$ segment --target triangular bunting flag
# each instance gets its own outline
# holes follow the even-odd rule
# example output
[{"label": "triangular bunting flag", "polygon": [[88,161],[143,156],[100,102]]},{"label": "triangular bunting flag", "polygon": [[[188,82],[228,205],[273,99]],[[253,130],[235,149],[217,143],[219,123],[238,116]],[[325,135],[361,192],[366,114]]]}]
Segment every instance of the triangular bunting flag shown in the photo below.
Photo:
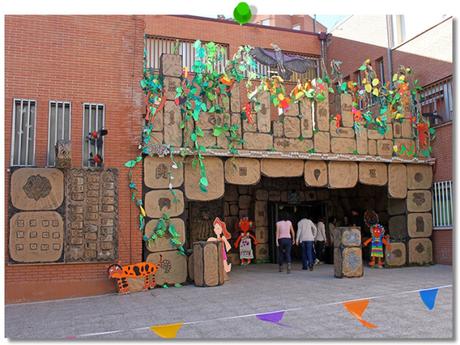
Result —
[{"label": "triangular bunting flag", "polygon": [[347,302],[344,302],[343,304],[346,310],[355,317],[356,317],[359,322],[364,326],[368,328],[377,328],[377,326],[376,325],[366,321],[362,319],[362,316],[368,305],[369,301],[368,299],[363,299],[365,300],[359,300]]},{"label": "triangular bunting flag", "polygon": [[266,313],[261,314],[257,314],[256,317],[260,320],[268,322],[277,323],[279,323],[283,317],[284,315],[284,311],[280,311],[276,312]]},{"label": "triangular bunting flag", "polygon": [[419,293],[422,300],[426,307],[430,310],[432,310],[434,307],[438,291],[438,288],[434,288],[432,289],[424,290],[420,290]]},{"label": "triangular bunting flag", "polygon": [[183,322],[179,322],[181,323],[170,324],[158,325],[150,327],[151,331],[152,331],[160,337],[163,338],[176,338],[177,332],[179,331],[183,324]]}]

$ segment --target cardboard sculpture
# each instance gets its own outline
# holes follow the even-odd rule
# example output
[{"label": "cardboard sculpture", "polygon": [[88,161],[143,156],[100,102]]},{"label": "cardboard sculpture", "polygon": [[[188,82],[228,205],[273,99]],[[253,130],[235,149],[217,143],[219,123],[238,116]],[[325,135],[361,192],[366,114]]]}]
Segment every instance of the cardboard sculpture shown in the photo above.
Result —
[{"label": "cardboard sculpture", "polygon": [[379,222],[378,215],[373,211],[367,210],[365,213],[364,218],[366,225],[370,228],[371,234],[371,238],[367,239],[362,245],[367,246],[372,241],[371,248],[371,259],[369,263],[371,268],[375,267],[376,260],[377,262],[377,267],[382,268],[383,266],[383,260],[384,256],[383,251],[383,245],[386,245],[388,250],[391,250],[391,246],[389,242],[389,235],[384,236],[385,232],[384,227],[380,224],[377,223]]},{"label": "cardboard sculpture", "polygon": [[189,276],[193,279],[196,286],[205,287],[210,287],[224,284],[225,276],[223,253],[224,244],[220,241],[201,241],[193,243],[193,261],[191,267],[192,274]]},{"label": "cardboard sculpture", "polygon": [[206,241],[219,241],[223,243],[222,249],[222,258],[224,269],[227,273],[231,271],[231,264],[228,263],[227,258],[227,253],[231,248],[231,246],[227,240],[231,238],[231,234],[227,230],[226,225],[220,218],[216,217],[213,223],[214,228],[213,230],[216,236],[217,237],[211,237]]},{"label": "cardboard sculpture", "polygon": [[146,262],[139,263],[130,265],[122,266],[119,264],[113,264],[109,266],[107,271],[110,278],[117,279],[118,289],[118,293],[126,294],[132,291],[128,282],[128,278],[144,278],[143,290],[155,287],[155,275],[157,271],[158,266],[152,263]]},{"label": "cardboard sculpture", "polygon": [[250,232],[253,228],[253,222],[249,221],[248,217],[244,217],[238,222],[238,227],[241,232],[235,242],[235,248],[239,250],[241,265],[246,265],[250,264],[252,259],[254,259],[254,256],[252,248],[252,238],[254,241],[254,246],[257,246],[258,243],[255,237]]},{"label": "cardboard sculpture", "polygon": [[361,246],[361,233],[359,227],[335,227],[333,236],[334,243],[334,274],[336,278],[349,277],[361,277],[363,274],[362,253]]}]

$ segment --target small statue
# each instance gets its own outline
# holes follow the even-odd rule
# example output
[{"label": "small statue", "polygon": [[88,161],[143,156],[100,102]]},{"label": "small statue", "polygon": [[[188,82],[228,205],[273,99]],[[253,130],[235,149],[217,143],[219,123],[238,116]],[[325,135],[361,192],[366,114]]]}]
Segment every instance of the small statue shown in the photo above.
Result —
[{"label": "small statue", "polygon": [[248,217],[244,217],[239,221],[238,226],[241,232],[234,244],[235,248],[239,248],[240,258],[242,266],[250,264],[254,256],[252,248],[252,242],[251,237],[254,241],[254,246],[257,246],[257,241],[254,235],[251,234],[250,231],[253,230],[253,222],[249,221]]},{"label": "small statue", "polygon": [[220,218],[216,217],[213,223],[214,228],[213,230],[216,236],[217,237],[211,237],[206,241],[222,241],[222,254],[225,273],[229,273],[231,270],[231,264],[228,263],[227,258],[227,253],[231,248],[231,246],[227,240],[231,238],[231,234],[227,230],[226,225]]},{"label": "small statue", "polygon": [[389,235],[385,235],[385,230],[383,226],[379,222],[378,215],[373,211],[366,210],[364,217],[365,224],[370,228],[371,238],[367,239],[362,245],[367,246],[371,241],[371,259],[369,263],[370,267],[373,268],[377,261],[377,267],[383,268],[383,245],[386,245],[388,251],[391,247],[389,240]]}]

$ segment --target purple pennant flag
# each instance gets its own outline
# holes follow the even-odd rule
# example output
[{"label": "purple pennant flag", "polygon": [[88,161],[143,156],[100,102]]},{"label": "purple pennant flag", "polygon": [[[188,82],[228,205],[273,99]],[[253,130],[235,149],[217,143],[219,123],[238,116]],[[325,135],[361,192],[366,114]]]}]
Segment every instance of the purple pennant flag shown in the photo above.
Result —
[{"label": "purple pennant flag", "polygon": [[276,311],[278,312],[265,313],[261,314],[257,314],[256,317],[260,320],[268,322],[270,322],[278,324],[280,322],[284,315],[284,311]]}]

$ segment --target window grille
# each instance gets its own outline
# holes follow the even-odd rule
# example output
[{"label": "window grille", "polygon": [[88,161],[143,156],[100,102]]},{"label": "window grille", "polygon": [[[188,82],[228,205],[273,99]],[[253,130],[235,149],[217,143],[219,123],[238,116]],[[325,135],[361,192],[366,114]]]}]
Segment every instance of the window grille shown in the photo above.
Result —
[{"label": "window grille", "polygon": [[55,147],[58,140],[70,141],[71,137],[71,102],[55,101],[49,101],[49,114],[48,137],[48,166],[53,166],[55,163]]},{"label": "window grille", "polygon": [[35,148],[36,126],[36,101],[27,99],[13,99],[13,115],[11,155],[11,166],[28,166],[35,165]]},{"label": "window grille", "polygon": [[422,113],[427,114],[431,117],[432,124],[440,124],[440,123],[452,120],[453,112],[453,95],[452,78],[450,78],[424,88],[420,94],[420,98],[422,109]]},{"label": "window grille", "polygon": [[94,132],[98,132],[105,128],[105,107],[103,104],[89,103],[83,103],[83,152],[82,156],[83,162],[83,166],[89,167],[92,166],[100,166],[103,164],[93,164],[91,161],[91,157],[95,157],[97,154],[104,158],[103,149],[103,136],[100,140],[101,145],[98,145],[97,141],[92,141],[88,139],[88,135]]},{"label": "window grille", "polygon": [[440,182],[435,182],[433,185],[433,198],[432,202],[433,218],[433,228],[448,228],[452,227],[453,221],[453,202],[452,193],[453,185],[452,181],[442,181]]}]

